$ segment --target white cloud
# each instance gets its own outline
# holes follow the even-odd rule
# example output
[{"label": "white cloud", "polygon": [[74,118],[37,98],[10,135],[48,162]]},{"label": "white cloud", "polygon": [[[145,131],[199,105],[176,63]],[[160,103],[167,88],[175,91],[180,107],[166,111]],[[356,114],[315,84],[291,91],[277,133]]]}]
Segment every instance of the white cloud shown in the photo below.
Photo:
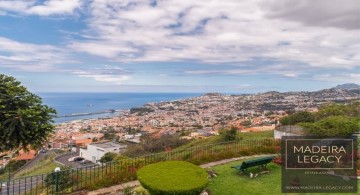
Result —
[{"label": "white cloud", "polygon": [[356,83],[360,84],[360,73],[340,73],[338,74],[324,74],[314,75],[312,78],[312,79],[317,80],[330,82],[337,83]]},{"label": "white cloud", "polygon": [[[95,37],[82,41],[74,41],[68,46],[76,50],[103,57],[110,60],[121,62],[133,61],[137,62],[152,61],[158,62],[179,61],[198,61],[203,63],[214,64],[230,63],[239,66],[238,70],[224,70],[220,71],[206,70],[190,71],[189,74],[197,74],[209,72],[224,74],[248,73],[250,70],[254,73],[264,70],[261,66],[253,65],[254,68],[243,67],[239,65],[259,59],[277,61],[287,64],[277,72],[286,77],[295,77],[301,74],[296,72],[297,64],[303,64],[300,71],[336,68],[342,68],[353,69],[360,66],[360,47],[359,32],[353,28],[352,24],[341,25],[343,20],[332,21],[338,18],[345,18],[352,17],[357,4],[352,1],[340,6],[327,6],[328,1],[317,1],[316,5],[317,9],[323,5],[325,10],[319,11],[320,16],[314,16],[317,21],[310,24],[308,15],[301,19],[301,15],[288,19],[284,11],[287,6],[283,1],[249,0],[245,1],[231,0],[227,1],[217,0],[207,1],[179,0],[158,0],[154,6],[149,0],[126,1],[104,0],[93,0],[89,6],[90,16],[88,23],[90,33],[84,35],[88,37]],[[311,6],[313,1],[304,1],[297,10],[306,10],[313,15],[315,11]],[[276,15],[274,9],[281,5],[281,14]],[[266,72],[272,71],[272,65],[268,65]],[[329,14],[332,10],[336,7],[336,12]]]},{"label": "white cloud", "polygon": [[75,43],[77,44],[73,44],[69,45],[69,47],[77,51],[83,51],[93,55],[104,56],[102,57],[112,58],[117,56],[121,54],[122,55],[130,54],[134,52],[137,52],[137,50],[133,48],[119,45],[119,46],[114,45],[111,43],[98,42],[91,42],[87,43],[87,42],[82,43],[80,42]]},{"label": "white cloud", "polygon": [[56,65],[65,63],[69,63],[73,62],[68,55],[63,49],[54,46],[48,45],[39,45],[27,43],[23,43],[2,37],[0,37],[0,62],[2,67],[10,67],[14,69],[29,71],[38,72],[42,72],[51,70],[56,69]]},{"label": "white cloud", "polygon": [[[274,74],[290,78],[297,78],[312,71],[325,72],[330,69],[336,70],[341,69],[348,72],[360,69],[359,4],[353,0],[335,0],[332,4],[324,0],[315,1],[305,0],[296,2],[285,0],[227,0],[198,1],[188,0],[157,0],[155,5],[149,0],[94,0],[90,1],[76,0],[1,0],[0,5],[0,14],[12,13],[24,15],[39,15],[43,16],[58,15],[70,15],[81,9],[86,10],[86,21],[89,29],[77,32],[82,36],[82,40],[70,39],[66,47],[70,51],[49,45],[39,45],[23,43],[0,37],[0,61],[2,66],[34,71],[41,71],[53,69],[57,65],[69,61],[69,53],[76,51],[100,57],[113,62],[183,62],[189,61],[212,65],[232,65],[228,68],[210,68],[186,70],[185,74],[197,75],[208,74],[242,75],[253,74]],[[131,78],[129,73],[119,71],[115,74],[103,70],[99,73],[92,71],[88,72],[74,71],[68,70],[78,76],[92,78],[99,81],[121,83]],[[358,76],[346,75],[348,79],[354,81]],[[331,73],[333,78],[344,79],[344,74],[337,77]],[[259,61],[263,64],[254,63]]]},{"label": "white cloud", "polygon": [[42,4],[33,6],[26,10],[26,13],[29,14],[41,15],[46,16],[56,14],[72,14],[76,9],[80,8],[81,4],[81,0],[49,0],[47,1],[46,1]]},{"label": "white cloud", "polygon": [[358,0],[334,0],[330,1],[326,0],[315,0],[317,1],[309,0],[294,1],[292,0],[269,0],[264,3],[269,11],[268,15],[271,17],[276,18],[287,20],[296,21],[302,23],[306,25],[317,26],[323,26],[336,27],[354,30],[360,30],[360,5]]},{"label": "white cloud", "polygon": [[90,74],[87,74],[83,75],[78,75],[81,77],[86,77],[95,79],[96,81],[107,82],[111,82],[119,85],[122,84],[124,83],[122,82],[129,80],[130,78],[129,76],[121,75],[117,76],[111,75],[104,75]]},{"label": "white cloud", "polygon": [[103,68],[90,69],[82,70],[76,70],[72,72],[74,74],[80,77],[83,77],[95,79],[97,81],[106,82],[110,82],[114,84],[119,85],[123,84],[123,82],[128,80],[131,79],[130,72],[124,70],[120,68],[110,66],[106,66]]},{"label": "white cloud", "polygon": [[82,5],[82,0],[47,0],[43,1],[39,0],[3,0],[1,1],[0,2],[0,11],[3,13],[10,12],[19,13],[17,14],[36,15],[44,16],[55,15],[66,15],[73,14],[75,10],[79,9]]}]

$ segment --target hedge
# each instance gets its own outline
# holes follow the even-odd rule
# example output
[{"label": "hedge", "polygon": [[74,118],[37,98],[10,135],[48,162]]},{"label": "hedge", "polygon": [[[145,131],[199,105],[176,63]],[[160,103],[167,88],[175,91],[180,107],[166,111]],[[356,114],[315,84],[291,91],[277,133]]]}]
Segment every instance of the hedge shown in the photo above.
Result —
[{"label": "hedge", "polygon": [[141,184],[153,195],[163,195],[167,194],[176,195],[199,195],[206,186],[208,182],[208,176],[205,170],[193,164],[187,162],[181,161],[167,161],[165,162],[161,162],[148,165],[140,169],[137,173],[137,177]]}]

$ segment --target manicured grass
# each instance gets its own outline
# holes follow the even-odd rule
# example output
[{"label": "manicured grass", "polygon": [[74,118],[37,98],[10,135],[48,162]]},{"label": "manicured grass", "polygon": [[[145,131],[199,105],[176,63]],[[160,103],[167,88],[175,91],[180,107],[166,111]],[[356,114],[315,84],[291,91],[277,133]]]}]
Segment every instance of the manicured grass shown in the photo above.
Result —
[{"label": "manicured grass", "polygon": [[[218,176],[211,179],[208,185],[207,189],[209,189],[212,195],[230,195],[237,194],[241,195],[253,194],[262,195],[260,194],[272,195],[281,194],[281,167],[275,164],[271,163],[267,166],[271,170],[271,174],[262,174],[255,178],[250,178],[234,169],[231,168],[231,166],[235,166],[241,164],[242,161],[236,161],[228,164],[216,166],[208,169],[209,170],[215,170],[218,174]],[[339,193],[340,195],[349,194],[351,193]],[[320,195],[323,195],[327,193],[317,193]],[[314,193],[306,193],[309,194],[316,194]],[[291,193],[294,195],[295,193]],[[334,195],[333,194],[328,195]]]},{"label": "manicured grass", "polygon": [[164,194],[185,195],[183,194],[192,195],[198,195],[205,187],[208,181],[208,177],[206,172],[201,168],[193,164],[187,162],[181,161],[168,161],[166,162],[161,162],[148,165],[140,169],[137,173],[137,177],[141,184],[152,194]]}]

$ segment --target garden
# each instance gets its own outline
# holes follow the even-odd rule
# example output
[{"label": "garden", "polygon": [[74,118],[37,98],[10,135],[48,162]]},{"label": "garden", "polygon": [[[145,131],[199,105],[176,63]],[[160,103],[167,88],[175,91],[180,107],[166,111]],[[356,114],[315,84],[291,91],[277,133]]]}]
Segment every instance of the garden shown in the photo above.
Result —
[{"label": "garden", "polygon": [[[184,170],[184,167],[189,167],[188,163],[184,162],[185,164],[182,168],[182,163],[178,161],[173,162],[169,161],[169,162],[156,163],[150,166],[146,166],[138,171],[138,178],[143,186],[149,189],[154,194],[162,194],[159,189],[175,191],[172,187],[186,186],[185,187],[196,189],[191,192],[199,192],[197,186],[199,186],[207,193],[201,193],[204,194],[218,195],[249,194],[281,194],[281,166],[272,162],[267,165],[267,169],[269,172],[250,177],[242,172],[232,168],[234,166],[240,165],[243,161],[236,161],[221,165],[220,165],[205,169],[209,173],[208,178],[208,182],[205,188],[203,182],[195,182],[191,180],[196,178],[183,179],[176,179],[178,173],[180,177],[184,177],[189,170]],[[259,173],[258,167],[248,168],[248,172]],[[200,194],[198,193],[190,193],[190,190],[189,193],[172,193],[175,194]],[[309,194],[314,194],[323,195],[327,193],[306,193]],[[194,171],[199,171],[198,174],[201,175],[201,170],[196,170],[196,165]],[[178,184],[175,185],[171,185],[172,180],[173,181]],[[296,195],[301,193],[291,193],[289,194]],[[326,180],[331,179],[326,176],[324,176]],[[343,194],[352,194],[350,193],[340,193]],[[154,171],[159,173],[155,175]],[[158,185],[159,190],[155,186]],[[190,164],[190,167],[195,166]]]},{"label": "garden", "polygon": [[[213,167],[208,169],[213,171],[217,173],[217,176],[211,178],[207,187],[211,194],[214,195],[251,194],[281,194],[281,166],[274,163],[270,163],[267,167],[271,172],[268,174],[261,174],[258,176],[253,178],[249,178],[249,176],[229,167],[234,166],[241,164],[241,161],[236,161],[230,163]],[[321,193],[321,195],[327,194],[325,193]],[[306,193],[309,194],[316,194],[314,193]],[[251,169],[257,169],[256,167]],[[294,195],[297,193],[291,193]],[[345,192],[340,194],[346,194]],[[331,193],[332,195],[335,193]]]}]

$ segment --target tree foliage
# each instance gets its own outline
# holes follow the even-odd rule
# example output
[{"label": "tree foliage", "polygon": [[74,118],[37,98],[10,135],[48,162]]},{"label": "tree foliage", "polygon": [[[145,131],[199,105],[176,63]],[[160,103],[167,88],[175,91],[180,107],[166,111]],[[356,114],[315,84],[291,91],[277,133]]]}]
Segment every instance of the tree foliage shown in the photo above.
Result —
[{"label": "tree foliage", "polygon": [[74,180],[71,173],[72,169],[63,167],[63,168],[64,169],[59,172],[53,172],[47,175],[44,181],[47,187],[56,185],[56,178],[58,182],[59,189],[62,190],[70,186],[74,183]]},{"label": "tree foliage", "polygon": [[28,161],[24,160],[10,160],[8,164],[3,168],[0,169],[0,175],[6,173],[7,170],[8,172],[9,168],[11,172],[17,171],[20,168]]},{"label": "tree foliage", "polygon": [[348,136],[359,130],[360,130],[360,123],[359,118],[343,116],[331,116],[326,118],[325,118],[313,123],[300,123],[299,125],[303,127],[307,132],[308,134],[320,136]]},{"label": "tree foliage", "polygon": [[280,123],[283,125],[294,125],[299,123],[310,122],[314,122],[314,115],[312,113],[305,111],[300,111],[302,112],[297,112],[291,115],[284,117],[280,119]]},{"label": "tree foliage", "polygon": [[286,117],[283,117],[280,121],[282,125],[292,125],[296,124],[304,128],[307,134],[322,136],[349,136],[355,132],[360,130],[360,102],[353,102],[349,104],[343,104],[333,103],[322,105],[316,113],[301,112],[295,113]]},{"label": "tree foliage", "polygon": [[0,152],[21,147],[27,150],[29,146],[36,148],[41,147],[53,130],[52,119],[56,114],[55,110],[45,105],[42,105],[42,101],[40,97],[30,92],[18,81],[13,77],[0,74]]},{"label": "tree foliage", "polygon": [[360,102],[355,102],[347,105],[343,104],[337,104],[335,103],[324,105],[320,107],[318,112],[315,114],[315,118],[316,120],[320,120],[331,116],[341,116],[356,117],[360,117]]},{"label": "tree foliage", "polygon": [[110,162],[114,160],[117,155],[116,153],[108,152],[104,154],[105,155],[101,157],[100,162],[103,163]]},{"label": "tree foliage", "polygon": [[219,132],[219,133],[222,137],[223,141],[234,141],[236,139],[237,135],[238,128],[237,130],[237,128],[233,126],[234,127],[232,127],[229,129],[221,129]]},{"label": "tree foliage", "polygon": [[132,145],[131,147],[128,147],[126,153],[125,151],[125,155],[133,157],[138,156],[150,154],[150,153],[161,152],[165,151],[166,149],[179,147],[180,146],[188,142],[188,141],[184,139],[180,139],[180,136],[175,134],[176,135],[162,134],[160,137],[156,137],[150,134],[146,134],[148,135],[143,135],[141,138],[141,143],[136,145]]},{"label": "tree foliage", "polygon": [[184,144],[188,141],[179,138],[181,137],[177,135],[175,135],[164,134],[157,138],[150,135],[143,136],[142,141],[142,146],[145,151],[153,153],[154,152],[164,151],[165,149],[169,147],[174,148]]}]

